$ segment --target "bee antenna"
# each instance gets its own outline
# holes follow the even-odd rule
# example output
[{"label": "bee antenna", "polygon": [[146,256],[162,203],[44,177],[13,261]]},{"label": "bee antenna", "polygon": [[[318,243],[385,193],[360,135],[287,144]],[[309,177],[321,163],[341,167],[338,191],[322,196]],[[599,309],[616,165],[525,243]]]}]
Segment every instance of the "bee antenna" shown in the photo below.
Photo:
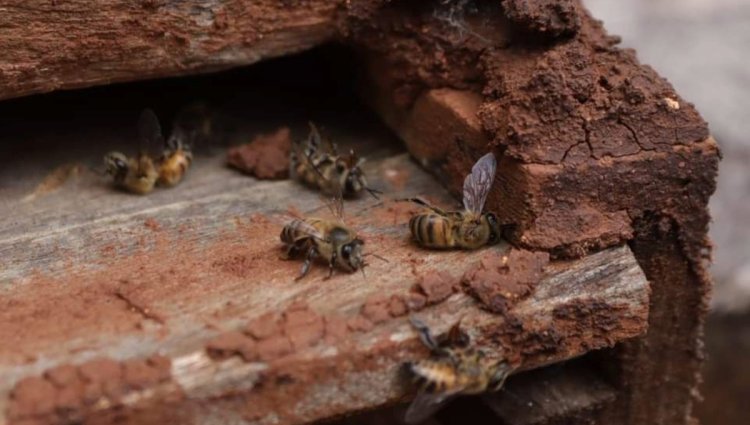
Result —
[{"label": "bee antenna", "polygon": [[383,261],[387,263],[389,262],[387,259],[374,253],[370,252],[371,253],[367,253],[363,254],[363,257],[367,256],[371,256],[370,255]]},{"label": "bee antenna", "polygon": [[365,187],[365,188],[371,196],[377,200],[381,199],[377,196],[379,195],[382,195],[384,193],[382,191],[368,187]]}]

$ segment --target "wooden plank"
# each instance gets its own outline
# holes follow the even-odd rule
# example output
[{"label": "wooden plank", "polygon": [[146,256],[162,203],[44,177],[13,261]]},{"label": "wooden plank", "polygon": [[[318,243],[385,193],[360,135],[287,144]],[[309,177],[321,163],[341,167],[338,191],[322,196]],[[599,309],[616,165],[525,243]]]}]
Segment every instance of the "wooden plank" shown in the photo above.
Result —
[{"label": "wooden plank", "polygon": [[298,52],[326,42],[335,36],[336,2],[314,1],[292,7],[274,0],[248,2],[239,0],[217,1],[143,1],[109,0],[96,2],[96,7],[86,0],[63,1],[30,0],[23,2],[1,2],[0,9],[4,21],[0,29],[0,49],[5,53],[0,68],[0,100],[36,93],[159,77],[205,72],[253,63],[263,59]]},{"label": "wooden plank", "polygon": [[[383,203],[364,198],[347,204],[348,219],[366,237],[366,247],[388,258],[388,263],[373,261],[365,277],[341,273],[326,281],[324,268],[316,266],[306,280],[294,281],[301,263],[279,261],[278,225],[267,217],[292,207],[306,214],[323,210],[316,194],[290,181],[257,181],[222,167],[223,154],[198,158],[187,180],[178,187],[141,197],[114,192],[100,177],[85,171],[50,193],[27,200],[40,178],[17,179],[36,160],[26,157],[6,162],[0,217],[0,248],[3,262],[0,307],[0,411],[5,412],[0,424],[29,414],[27,388],[47,388],[55,401],[79,388],[72,384],[50,387],[51,368],[71,366],[78,376],[89,376],[96,358],[109,358],[120,375],[106,387],[119,391],[62,411],[55,405],[31,416],[46,422],[86,418],[106,422],[114,414],[131,423],[179,423],[190,418],[197,423],[303,423],[402,400],[406,393],[395,373],[402,361],[427,355],[406,320],[406,310],[389,304],[386,315],[379,300],[426,301],[410,289],[429,273],[446,272],[455,282],[482,256],[502,256],[509,247],[503,244],[477,253],[422,251],[409,242],[406,223],[413,208],[386,199],[422,194],[448,206],[456,201],[394,145],[393,137],[366,119],[370,126],[329,128],[342,146],[362,144],[371,161],[365,166],[373,184],[387,192]],[[619,247],[572,262],[550,264],[534,291],[503,316],[483,311],[474,299],[460,291],[448,292],[424,308],[414,303],[412,310],[440,332],[460,318],[479,343],[495,355],[505,355],[523,370],[566,359],[644,333],[648,307],[648,285],[627,247]],[[282,325],[267,338],[255,339],[245,333],[256,319],[268,322],[268,314],[282,316]],[[63,164],[74,158],[85,162],[101,154],[88,148],[61,152],[56,160]],[[82,130],[71,137],[84,145],[92,138]],[[109,142],[104,137],[99,147],[103,150]],[[32,149],[40,159],[46,151]]]},{"label": "wooden plank", "polygon": [[617,391],[601,379],[590,366],[585,364],[555,365],[515,376],[508,381],[505,391],[483,397],[486,404],[505,424],[520,425],[531,425],[548,424],[563,419],[572,420],[615,400]]}]

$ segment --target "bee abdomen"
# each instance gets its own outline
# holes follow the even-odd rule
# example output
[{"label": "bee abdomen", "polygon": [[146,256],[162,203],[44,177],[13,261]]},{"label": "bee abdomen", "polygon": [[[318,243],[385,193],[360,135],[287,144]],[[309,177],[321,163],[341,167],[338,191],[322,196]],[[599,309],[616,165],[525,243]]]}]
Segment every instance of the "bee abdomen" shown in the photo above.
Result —
[{"label": "bee abdomen", "polygon": [[298,237],[299,233],[297,230],[300,226],[303,220],[295,219],[288,224],[284,226],[280,235],[281,242],[288,244],[292,244]]},{"label": "bee abdomen", "polygon": [[417,243],[425,247],[442,248],[447,248],[452,247],[453,243],[451,238],[449,237],[450,225],[448,220],[441,216],[433,214],[420,214],[413,216],[410,220],[409,225],[411,233]]},{"label": "bee abdomen", "polygon": [[425,391],[432,392],[442,392],[452,387],[456,377],[455,372],[449,365],[433,362],[426,361],[422,362],[413,362],[407,364],[407,369],[411,374],[413,378]]}]

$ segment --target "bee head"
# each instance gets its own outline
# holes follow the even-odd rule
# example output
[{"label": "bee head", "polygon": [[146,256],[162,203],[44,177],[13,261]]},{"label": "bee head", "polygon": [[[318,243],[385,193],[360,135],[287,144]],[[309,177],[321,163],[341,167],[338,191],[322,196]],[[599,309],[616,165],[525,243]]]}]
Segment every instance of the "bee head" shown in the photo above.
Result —
[{"label": "bee head", "polygon": [[501,231],[499,222],[497,217],[494,213],[490,212],[484,213],[484,217],[489,225],[490,231],[488,242],[488,244],[493,245],[499,242],[501,237]]},{"label": "bee head", "polygon": [[340,258],[344,265],[353,271],[362,268],[364,265],[362,250],[364,243],[361,239],[355,239],[341,246],[340,253]]},{"label": "bee head", "polygon": [[123,154],[119,152],[111,152],[104,156],[105,169],[108,174],[115,176],[122,175],[127,172],[128,166],[128,162],[127,157]]},{"label": "bee head", "polygon": [[488,388],[493,391],[497,391],[501,389],[507,377],[513,369],[507,361],[501,360],[495,364],[492,368],[492,372]]}]

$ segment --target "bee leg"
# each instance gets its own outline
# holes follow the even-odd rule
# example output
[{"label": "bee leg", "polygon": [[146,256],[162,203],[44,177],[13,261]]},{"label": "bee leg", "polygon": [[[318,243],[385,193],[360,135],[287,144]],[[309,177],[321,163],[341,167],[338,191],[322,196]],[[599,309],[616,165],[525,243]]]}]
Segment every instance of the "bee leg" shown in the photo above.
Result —
[{"label": "bee leg", "polygon": [[285,253],[280,256],[282,260],[288,260],[294,258],[299,252],[299,251],[298,247],[292,244],[291,244],[286,247],[286,249]]},{"label": "bee leg", "polygon": [[431,204],[423,199],[418,197],[412,198],[402,198],[395,200],[398,202],[410,202],[415,203],[432,211],[439,215],[443,216],[447,215],[445,211]]},{"label": "bee leg", "polygon": [[337,259],[337,252],[334,250],[332,254],[331,259],[329,263],[329,273],[327,277],[326,276],[326,280],[331,278],[333,276],[335,263]]},{"label": "bee leg", "polygon": [[415,327],[419,334],[420,338],[424,345],[428,347],[431,351],[436,352],[441,350],[437,342],[431,333],[430,329],[425,323],[413,316],[411,316],[410,319],[411,324]]},{"label": "bee leg", "polygon": [[311,247],[308,251],[299,276],[294,280],[299,280],[305,277],[309,270],[311,266],[312,262],[317,256],[317,251],[315,247]]}]

